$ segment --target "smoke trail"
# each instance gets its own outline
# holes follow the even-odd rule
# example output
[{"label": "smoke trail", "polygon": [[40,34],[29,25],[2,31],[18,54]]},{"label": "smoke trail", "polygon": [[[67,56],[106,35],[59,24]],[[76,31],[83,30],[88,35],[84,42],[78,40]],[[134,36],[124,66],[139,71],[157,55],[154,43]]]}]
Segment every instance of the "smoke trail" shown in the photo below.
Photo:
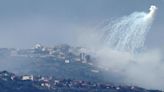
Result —
[{"label": "smoke trail", "polygon": [[[127,16],[122,17],[111,21],[106,24],[102,27],[101,25],[101,29],[95,30],[86,29],[86,31],[82,30],[82,33],[79,33],[80,36],[77,36],[83,38],[78,42],[83,43],[85,47],[93,48],[93,54],[91,53],[92,56],[95,56],[96,63],[94,64],[96,65],[98,69],[100,69],[105,72],[104,75],[105,76],[110,80],[114,82],[124,83],[130,85],[134,85],[152,89],[164,89],[163,84],[164,86],[164,73],[163,75],[164,69],[164,63],[162,60],[161,54],[160,50],[153,49],[149,50],[148,49],[142,50],[144,46],[145,39],[148,32],[153,22],[156,12],[157,8],[155,6],[151,6],[149,10],[149,12],[135,12]],[[115,80],[110,76],[116,76]]]},{"label": "smoke trail", "polygon": [[105,26],[104,27],[101,31],[102,40],[104,45],[109,47],[118,51],[134,52],[136,52],[144,46],[145,38],[152,24],[156,9],[158,9],[154,6],[151,6],[149,10],[151,11],[149,13],[141,12],[136,12],[131,14],[131,15],[120,18],[111,22]]},{"label": "smoke trail", "polygon": [[[111,72],[117,76],[121,76],[121,79],[118,79],[112,80],[118,82],[117,80],[121,83],[131,84],[143,87],[154,89],[164,89],[163,85],[164,85],[163,80],[164,74],[161,73],[164,72],[164,63],[162,60],[161,54],[160,50],[143,50],[142,49],[144,46],[145,38],[153,22],[154,18],[157,8],[156,6],[151,6],[148,13],[142,12],[137,12],[133,13],[128,16],[123,17],[113,21],[104,26],[102,30],[98,32],[96,38],[100,38],[101,39],[99,45],[103,40],[103,45],[94,52],[96,53],[97,65],[98,67],[102,67],[100,68],[105,71],[108,69],[109,73],[104,75],[111,77]],[[138,54],[134,54],[136,51],[137,53]],[[138,52],[138,51],[142,50],[140,51],[142,52]]]},{"label": "smoke trail", "polygon": [[150,17],[154,17],[155,13],[156,13],[157,7],[153,5],[149,8],[150,13],[149,11],[149,14],[146,16]]},{"label": "smoke trail", "polygon": [[[114,82],[116,82],[139,86],[152,89],[164,89],[163,84],[164,86],[164,73],[163,75],[164,69],[164,64],[163,59],[161,55],[162,55],[159,49],[145,49],[143,50],[145,39],[148,32],[153,22],[156,13],[157,7],[152,5],[149,10],[149,12],[135,12],[127,16],[122,17],[115,20],[113,20],[105,24],[104,26],[97,30],[94,30],[86,29],[86,31],[83,30],[78,37],[79,37],[83,38],[78,42],[83,43],[85,47],[93,48],[93,53],[90,54],[95,57],[96,63],[94,64],[98,67],[97,68],[103,70],[101,71],[105,71],[104,75],[110,80]],[[116,79],[111,78],[111,76],[119,76],[119,78],[114,78]]]}]

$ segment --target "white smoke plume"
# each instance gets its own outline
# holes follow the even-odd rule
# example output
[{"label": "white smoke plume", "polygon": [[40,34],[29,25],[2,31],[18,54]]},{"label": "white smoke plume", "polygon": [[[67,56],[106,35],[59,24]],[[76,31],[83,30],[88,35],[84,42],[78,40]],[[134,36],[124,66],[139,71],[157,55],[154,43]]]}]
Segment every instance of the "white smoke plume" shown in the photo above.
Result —
[{"label": "white smoke plume", "polygon": [[[107,48],[102,48],[102,49],[97,51],[96,53],[97,61],[97,65],[99,68],[100,66],[102,70],[108,70],[110,74],[112,71],[113,73],[111,74],[116,74],[116,76],[120,76],[122,77],[121,81],[118,82],[129,85],[135,85],[146,88],[153,89],[164,89],[163,84],[164,86],[164,78],[163,80],[164,74],[163,75],[164,69],[164,62],[162,62],[162,58],[161,53],[158,49],[152,50],[148,50],[137,55],[131,55],[131,53],[125,52],[121,52],[117,51]],[[109,74],[105,74],[110,77],[111,75]]]},{"label": "white smoke plume", "polygon": [[144,44],[147,33],[148,33],[154,19],[157,8],[156,6],[152,5],[149,10],[151,10],[147,13],[143,12],[137,12],[133,13],[128,16],[123,17],[116,20],[111,21],[102,28],[97,31],[98,30],[90,31],[82,31],[84,32],[79,34],[82,35],[78,37],[80,38],[79,42],[83,43],[83,44],[86,48],[87,46],[93,49],[94,49],[96,59],[96,63],[97,67],[101,67],[101,69],[105,71],[108,70],[109,72],[110,73],[105,75],[109,77],[111,72],[122,77],[120,83],[125,83],[129,85],[135,85],[147,88],[154,89],[164,89],[164,63],[162,60],[162,55],[159,49],[155,49],[147,50],[149,49],[144,49]]},{"label": "white smoke plume", "polygon": [[149,9],[150,11],[148,15],[150,17],[154,17],[155,14],[157,9],[158,9],[156,6],[152,5],[151,6]]}]

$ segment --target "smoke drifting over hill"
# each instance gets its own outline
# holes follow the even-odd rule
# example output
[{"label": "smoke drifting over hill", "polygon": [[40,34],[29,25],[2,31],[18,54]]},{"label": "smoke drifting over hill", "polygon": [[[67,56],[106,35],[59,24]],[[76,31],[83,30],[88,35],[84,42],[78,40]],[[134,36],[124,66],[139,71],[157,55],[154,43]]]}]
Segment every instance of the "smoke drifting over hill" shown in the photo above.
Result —
[{"label": "smoke drifting over hill", "polygon": [[105,74],[106,76],[110,76],[110,73],[113,72],[112,74],[116,74],[116,76],[121,76],[121,78],[119,82],[122,83],[136,85],[148,88],[163,89],[164,81],[163,76],[164,78],[164,73],[163,75],[164,69],[164,64],[162,60],[162,55],[160,51],[160,49],[145,49],[144,44],[147,33],[148,33],[154,19],[157,8],[156,6],[152,5],[149,10],[150,10],[148,13],[144,12],[135,12],[127,16],[122,17],[115,20],[113,20],[107,23],[102,27],[98,29],[92,30],[94,29],[86,29],[87,31],[80,32],[79,41],[84,46],[92,49],[96,58],[98,68],[99,67],[106,72],[106,70],[110,71],[109,74]]}]

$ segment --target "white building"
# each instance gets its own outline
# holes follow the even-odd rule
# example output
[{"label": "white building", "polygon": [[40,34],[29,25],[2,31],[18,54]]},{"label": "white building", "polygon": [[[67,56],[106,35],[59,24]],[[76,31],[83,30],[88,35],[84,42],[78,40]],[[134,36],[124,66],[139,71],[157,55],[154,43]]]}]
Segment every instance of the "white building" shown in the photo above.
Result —
[{"label": "white building", "polygon": [[69,60],[65,60],[65,63],[70,63],[70,61]]},{"label": "white building", "polygon": [[34,77],[31,75],[27,76],[29,75],[24,75],[26,76],[22,76],[22,80],[34,80]]},{"label": "white building", "polygon": [[41,83],[41,86],[49,88],[52,86],[48,83]]}]

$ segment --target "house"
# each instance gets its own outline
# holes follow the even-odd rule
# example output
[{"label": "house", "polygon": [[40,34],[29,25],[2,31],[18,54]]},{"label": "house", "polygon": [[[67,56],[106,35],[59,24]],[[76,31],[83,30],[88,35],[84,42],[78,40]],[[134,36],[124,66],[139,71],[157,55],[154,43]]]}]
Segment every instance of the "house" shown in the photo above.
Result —
[{"label": "house", "polygon": [[23,77],[22,75],[22,80],[32,80],[33,82],[34,78],[33,75],[24,75]]}]

